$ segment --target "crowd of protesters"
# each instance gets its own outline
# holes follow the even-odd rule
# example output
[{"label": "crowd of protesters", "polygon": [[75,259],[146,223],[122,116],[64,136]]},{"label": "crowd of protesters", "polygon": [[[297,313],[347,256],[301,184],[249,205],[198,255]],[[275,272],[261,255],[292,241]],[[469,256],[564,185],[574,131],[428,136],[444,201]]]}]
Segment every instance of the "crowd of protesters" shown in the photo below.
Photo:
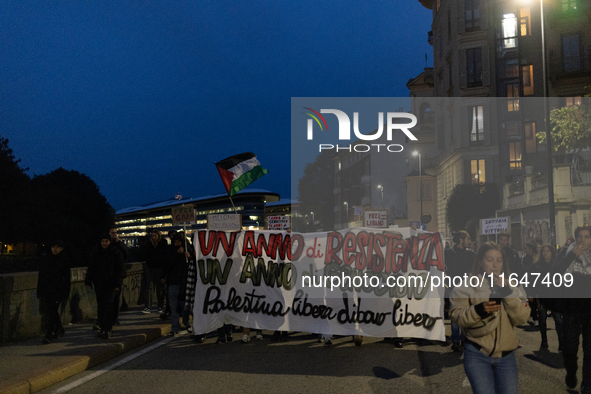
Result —
[{"label": "crowd of protesters", "polygon": [[[558,351],[562,352],[566,371],[565,382],[568,388],[574,389],[578,383],[577,377],[579,340],[583,335],[583,370],[581,386],[581,393],[591,393],[591,298],[574,298],[548,297],[531,288],[526,292],[522,286],[500,286],[499,279],[501,275],[532,273],[543,275],[550,273],[572,273],[574,284],[581,289],[591,289],[591,226],[580,226],[559,250],[539,240],[524,244],[522,256],[510,245],[510,234],[503,232],[497,237],[499,243],[487,242],[477,247],[466,231],[459,231],[453,235],[453,246],[445,251],[446,274],[452,276],[470,275],[491,282],[486,286],[475,288],[468,286],[447,289],[446,298],[451,324],[451,350],[464,353],[464,368],[474,393],[518,393],[518,375],[515,351],[519,345],[514,328],[527,322],[540,329],[540,350],[548,349],[547,326],[546,322],[548,315],[554,319],[558,341]],[[170,244],[155,230],[149,230],[147,242],[140,249],[146,265],[145,307],[141,313],[152,313],[152,303],[155,294],[160,318],[172,320],[170,336],[193,333],[190,319],[197,276],[194,248],[183,232],[169,231]],[[118,325],[119,298],[125,273],[123,264],[128,255],[127,248],[119,239],[116,228],[111,228],[91,252],[85,282],[87,289],[93,289],[96,295],[98,320],[94,328],[98,330],[100,338],[111,339],[113,325]],[[41,300],[42,311],[46,316],[46,333],[42,342],[47,344],[64,334],[58,311],[59,305],[68,298],[70,287],[69,263],[61,241],[57,240],[49,244],[51,251],[44,259],[40,268],[37,295]],[[233,340],[231,325],[224,325],[217,330],[217,344],[225,343]],[[271,338],[272,341],[288,340],[288,333],[276,331]],[[242,342],[250,342],[250,328],[242,327]],[[325,334],[318,337],[326,346],[330,346],[332,337]],[[205,333],[197,333],[191,337],[198,343],[204,342]],[[403,339],[389,338],[398,347],[402,347]],[[361,345],[363,337],[353,336],[356,345]],[[263,339],[262,332],[256,331],[255,339]]]}]

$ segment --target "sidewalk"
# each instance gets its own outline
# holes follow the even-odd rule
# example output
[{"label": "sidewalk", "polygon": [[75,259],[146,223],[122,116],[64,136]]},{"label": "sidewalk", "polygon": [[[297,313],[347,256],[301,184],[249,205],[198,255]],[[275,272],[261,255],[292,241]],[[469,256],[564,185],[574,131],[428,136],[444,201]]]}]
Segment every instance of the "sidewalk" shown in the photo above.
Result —
[{"label": "sidewalk", "polygon": [[47,345],[41,344],[42,336],[18,342],[10,343],[0,347],[0,394],[9,393],[32,393],[43,389],[74,375],[163,336],[170,332],[170,323],[160,320],[157,313],[145,314],[140,313],[140,307],[127,312],[121,312],[119,318],[122,325],[114,327],[113,336],[110,340],[97,338],[97,331],[93,331],[91,323],[66,326],[64,336]]}]

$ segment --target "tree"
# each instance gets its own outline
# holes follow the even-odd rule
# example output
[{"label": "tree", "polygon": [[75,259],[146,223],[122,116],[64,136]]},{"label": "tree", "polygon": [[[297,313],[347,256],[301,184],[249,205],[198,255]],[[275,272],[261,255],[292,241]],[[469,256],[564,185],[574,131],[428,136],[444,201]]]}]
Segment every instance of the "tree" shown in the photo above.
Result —
[{"label": "tree", "polygon": [[[591,99],[583,98],[580,105],[576,105],[554,109],[550,113],[550,119],[552,126],[551,134],[553,149],[556,152],[565,153],[574,151],[575,153],[581,149],[587,148],[591,146]],[[546,133],[538,133],[538,139],[540,143],[546,143]]]},{"label": "tree", "polygon": [[87,176],[76,171],[59,168],[45,175],[37,176],[32,180],[36,195],[37,218],[35,240],[39,243],[45,242],[58,238],[63,240],[76,265],[84,266],[93,245],[97,243],[101,233],[106,232],[113,223],[114,211],[100,191],[96,183]]},{"label": "tree", "polygon": [[0,137],[0,243],[12,243],[26,241],[29,234],[30,226],[30,217],[28,208],[31,203],[31,198],[32,194],[30,188],[31,178],[26,174],[27,168],[21,168],[19,164],[21,160],[14,157],[12,149],[9,148],[9,140],[5,138]]},{"label": "tree", "polygon": [[319,154],[313,163],[308,163],[304,171],[304,175],[300,180],[298,186],[299,201],[300,205],[299,210],[304,216],[314,212],[314,222],[320,222],[320,227],[325,230],[332,230],[334,227],[334,197],[333,193],[334,185],[334,164],[333,159],[336,153],[326,150]]},{"label": "tree", "polygon": [[499,192],[496,184],[459,184],[454,187],[446,205],[446,220],[452,231],[466,230],[474,236],[478,226],[478,220],[486,218],[494,217],[496,211],[500,206]]}]

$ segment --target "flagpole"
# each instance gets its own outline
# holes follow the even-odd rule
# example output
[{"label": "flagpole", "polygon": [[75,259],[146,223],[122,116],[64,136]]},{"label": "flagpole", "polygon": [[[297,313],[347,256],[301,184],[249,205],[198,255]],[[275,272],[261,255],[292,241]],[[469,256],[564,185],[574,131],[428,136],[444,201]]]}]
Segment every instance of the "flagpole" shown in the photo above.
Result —
[{"label": "flagpole", "polygon": [[234,209],[236,214],[237,214],[237,210],[234,204],[231,196],[229,194],[229,198]]}]

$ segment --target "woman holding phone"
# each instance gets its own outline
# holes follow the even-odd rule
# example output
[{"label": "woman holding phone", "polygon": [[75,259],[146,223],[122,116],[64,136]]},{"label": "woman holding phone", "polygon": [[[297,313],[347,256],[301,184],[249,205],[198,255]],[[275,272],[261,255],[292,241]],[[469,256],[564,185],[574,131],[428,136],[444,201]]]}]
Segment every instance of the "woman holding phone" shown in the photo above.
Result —
[{"label": "woman holding phone", "polygon": [[518,393],[518,375],[515,351],[518,347],[518,341],[513,328],[527,321],[530,311],[523,288],[509,286],[508,279],[510,274],[506,257],[497,243],[487,242],[479,248],[471,273],[472,280],[460,287],[454,288],[451,295],[451,319],[463,329],[465,338],[464,368],[474,393]]}]

